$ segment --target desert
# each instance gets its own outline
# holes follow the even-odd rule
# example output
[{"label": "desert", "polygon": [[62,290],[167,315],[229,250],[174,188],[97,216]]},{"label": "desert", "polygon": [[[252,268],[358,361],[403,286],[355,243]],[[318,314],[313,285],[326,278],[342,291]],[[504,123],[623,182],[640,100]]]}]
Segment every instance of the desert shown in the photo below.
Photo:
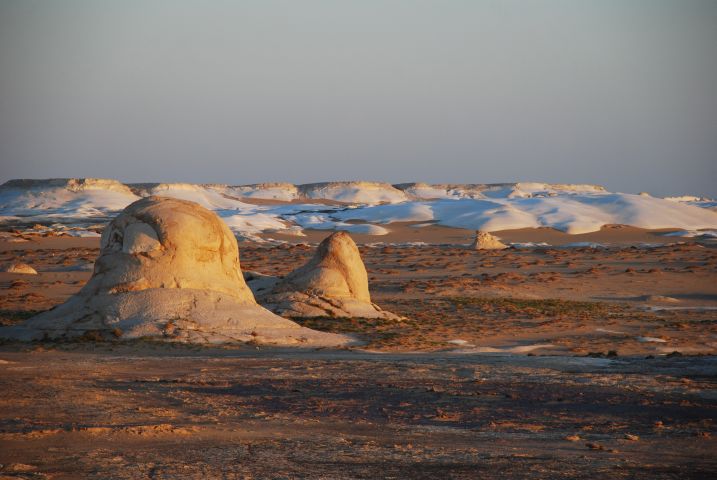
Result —
[{"label": "desert", "polygon": [[303,0],[1,1],[0,6],[0,480],[181,480],[534,479],[703,480],[717,475],[717,0]]},{"label": "desert", "polygon": [[[252,199],[224,194],[207,203],[218,187],[190,186],[126,198],[131,204],[96,205],[118,190],[111,181],[52,181],[18,192],[15,182],[0,188],[8,220],[0,241],[0,263],[9,267],[0,274],[3,406],[1,438],[3,473],[10,477],[45,478],[154,476],[158,478],[192,477],[473,478],[477,475],[543,478],[700,478],[713,470],[717,323],[717,242],[709,223],[657,228],[606,224],[590,232],[572,234],[548,226],[479,231],[417,220],[382,223],[383,231],[306,228],[296,221],[296,210],[322,212],[333,223],[350,211],[355,218],[372,208],[407,203],[351,203],[328,198],[297,206],[296,199],[264,200],[260,210],[242,211],[243,222],[223,222],[239,211],[226,208]],[[686,209],[691,217],[717,218],[710,204]],[[271,209],[292,208],[257,231]],[[227,295],[223,311],[200,298]],[[138,307],[111,310],[141,292]],[[183,301],[172,292],[192,296],[193,310],[179,309]],[[43,202],[17,216],[19,202],[38,202]],[[88,322],[85,310],[106,312]],[[371,189],[358,195],[362,201],[376,193]]]}]

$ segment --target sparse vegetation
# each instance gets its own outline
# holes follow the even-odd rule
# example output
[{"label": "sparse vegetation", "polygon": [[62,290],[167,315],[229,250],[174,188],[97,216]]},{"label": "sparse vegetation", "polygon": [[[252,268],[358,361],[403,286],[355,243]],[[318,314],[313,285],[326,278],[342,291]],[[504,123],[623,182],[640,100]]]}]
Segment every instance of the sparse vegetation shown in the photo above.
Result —
[{"label": "sparse vegetation", "polygon": [[29,318],[42,312],[42,310],[20,310],[0,309],[0,325],[4,326],[13,325],[21,322]]},{"label": "sparse vegetation", "polygon": [[557,317],[569,315],[574,317],[584,315],[606,314],[616,307],[604,303],[566,300],[558,299],[536,299],[502,298],[458,297],[448,297],[443,299],[460,308],[476,308],[489,313],[501,313],[525,316],[533,318],[544,317]]},{"label": "sparse vegetation", "polygon": [[619,305],[593,302],[583,302],[555,299],[528,299],[469,297],[460,296],[418,300],[395,300],[385,306],[409,319],[400,322],[376,319],[319,317],[313,318],[292,318],[298,323],[308,328],[335,333],[354,334],[367,342],[367,348],[395,350],[438,350],[448,348],[447,341],[454,338],[461,338],[471,343],[478,342],[481,338],[501,330],[508,331],[517,326],[523,329],[532,329],[538,333],[541,327],[550,325],[554,322],[582,320],[619,314],[632,310],[628,307]]}]

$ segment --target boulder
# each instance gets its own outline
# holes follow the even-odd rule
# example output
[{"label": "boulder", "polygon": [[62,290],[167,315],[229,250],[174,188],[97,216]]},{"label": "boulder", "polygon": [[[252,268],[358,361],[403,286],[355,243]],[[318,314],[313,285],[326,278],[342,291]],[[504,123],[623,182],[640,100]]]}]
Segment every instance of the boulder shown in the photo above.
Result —
[{"label": "boulder", "polygon": [[258,305],[241,272],[236,239],[224,222],[214,213],[193,202],[166,197],[147,197],[131,204],[107,226],[102,235],[100,254],[95,263],[93,275],[80,292],[58,307],[33,317],[23,324],[0,329],[0,337],[28,340],[47,338],[76,337],[92,332],[108,337],[132,338],[153,337],[176,341],[221,343],[235,341],[285,345],[326,346],[344,345],[352,341],[351,337],[314,331],[278,316]]}]

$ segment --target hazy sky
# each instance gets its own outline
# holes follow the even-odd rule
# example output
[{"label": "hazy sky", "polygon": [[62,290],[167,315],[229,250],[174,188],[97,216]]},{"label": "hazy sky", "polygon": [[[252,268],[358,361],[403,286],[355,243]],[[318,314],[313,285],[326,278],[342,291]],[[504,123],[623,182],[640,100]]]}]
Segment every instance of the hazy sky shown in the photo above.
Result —
[{"label": "hazy sky", "polygon": [[346,179],[478,183],[522,180],[603,184],[616,191],[717,196],[717,1],[662,0],[433,0],[259,0],[255,1],[171,0],[0,0],[0,178],[107,177],[127,181],[181,181],[241,184],[268,181],[310,182]]}]

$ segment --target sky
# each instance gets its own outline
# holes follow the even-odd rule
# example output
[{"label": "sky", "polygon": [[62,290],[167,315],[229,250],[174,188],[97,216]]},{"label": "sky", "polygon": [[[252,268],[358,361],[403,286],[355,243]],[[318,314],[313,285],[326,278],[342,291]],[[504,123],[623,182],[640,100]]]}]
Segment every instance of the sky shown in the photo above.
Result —
[{"label": "sky", "polygon": [[523,181],[601,184],[614,191],[717,196],[717,2],[692,0],[236,0],[0,0],[0,181],[16,178],[88,177],[113,178],[127,182],[203,182],[237,184],[277,181],[298,183],[359,179],[391,182],[480,183]]}]

